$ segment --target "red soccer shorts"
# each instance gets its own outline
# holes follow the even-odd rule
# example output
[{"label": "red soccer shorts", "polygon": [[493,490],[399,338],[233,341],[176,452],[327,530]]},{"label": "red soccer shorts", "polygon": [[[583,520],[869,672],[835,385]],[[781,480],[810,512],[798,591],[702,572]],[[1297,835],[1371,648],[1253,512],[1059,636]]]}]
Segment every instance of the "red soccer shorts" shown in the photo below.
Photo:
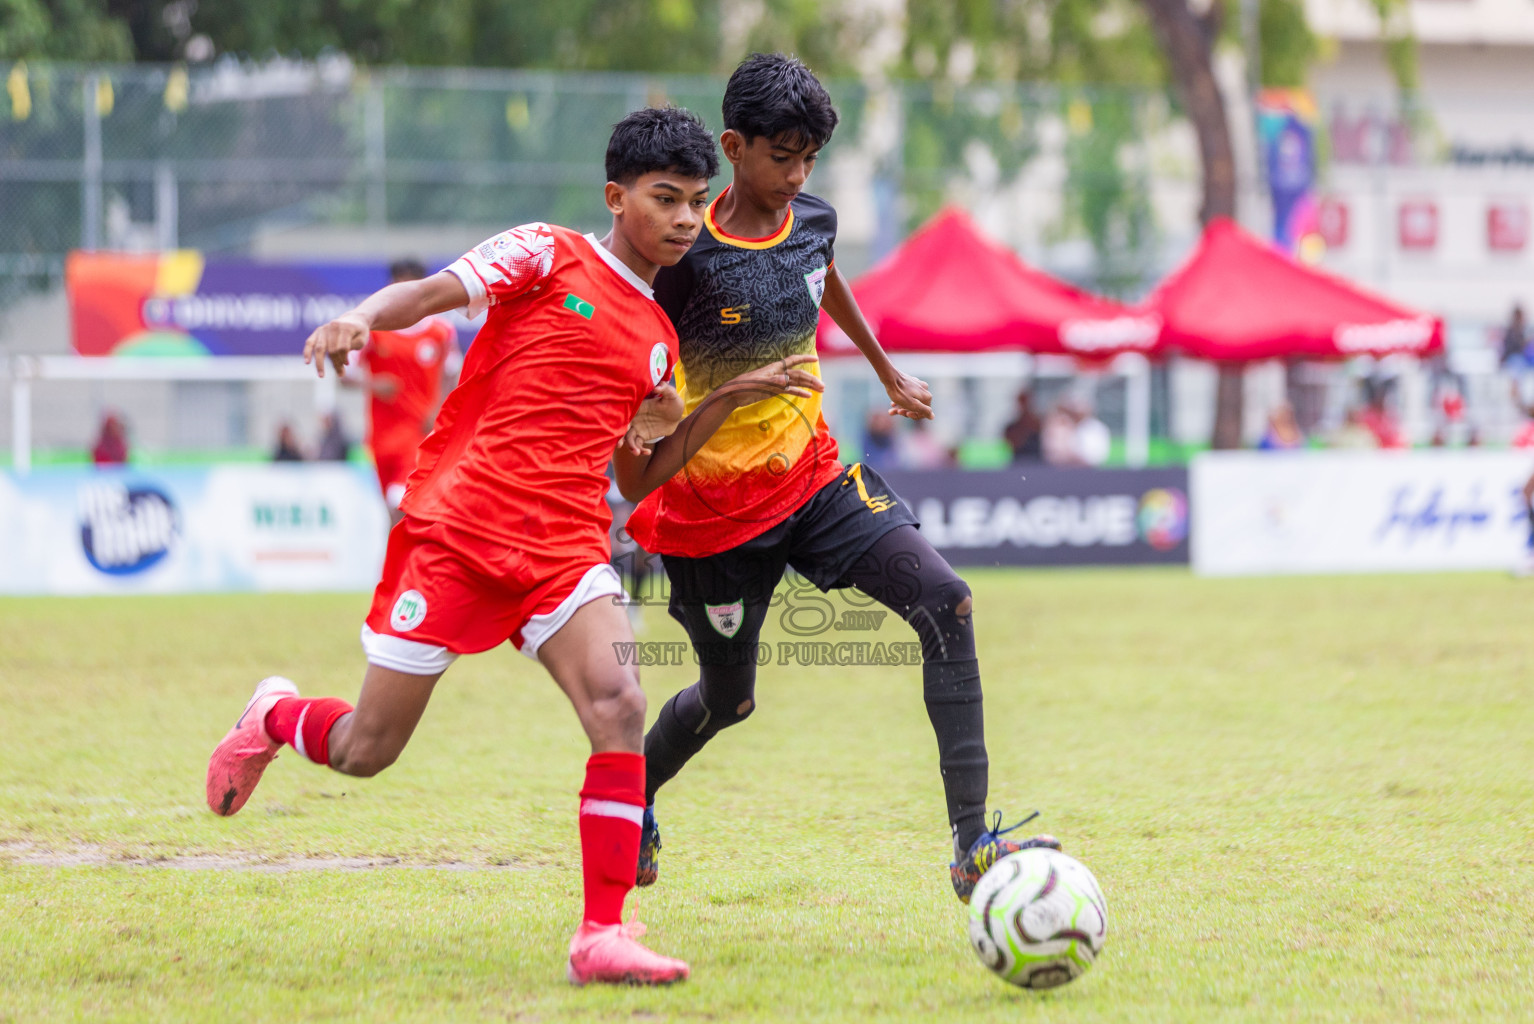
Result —
[{"label": "red soccer shorts", "polygon": [[609,563],[577,558],[550,573],[535,573],[522,557],[451,526],[406,517],[390,533],[382,576],[361,633],[369,663],[411,674],[430,675],[444,671],[458,655],[482,652],[508,640],[535,661],[541,645],[569,621],[577,609],[595,599],[623,599],[622,581]]}]

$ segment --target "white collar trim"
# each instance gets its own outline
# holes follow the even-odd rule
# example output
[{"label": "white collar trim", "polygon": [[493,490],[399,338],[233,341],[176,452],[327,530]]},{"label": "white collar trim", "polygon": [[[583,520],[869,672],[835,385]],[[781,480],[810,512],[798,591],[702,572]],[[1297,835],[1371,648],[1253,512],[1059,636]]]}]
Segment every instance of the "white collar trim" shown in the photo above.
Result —
[{"label": "white collar trim", "polygon": [[646,283],[615,255],[602,245],[594,234],[588,233],[583,236],[595,251],[609,267],[638,291],[647,299],[654,300],[653,289]]}]

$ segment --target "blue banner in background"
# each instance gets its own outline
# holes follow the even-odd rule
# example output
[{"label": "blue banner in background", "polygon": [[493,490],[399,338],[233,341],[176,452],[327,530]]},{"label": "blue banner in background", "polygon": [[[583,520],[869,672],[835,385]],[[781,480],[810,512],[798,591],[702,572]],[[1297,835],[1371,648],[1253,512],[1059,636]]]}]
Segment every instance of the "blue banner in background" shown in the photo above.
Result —
[{"label": "blue banner in background", "polygon": [[[72,252],[65,269],[75,349],[81,355],[267,356],[299,353],[308,334],[389,283],[384,263],[261,263],[205,259],[199,251],[182,250],[150,254]],[[478,325],[460,316],[452,318],[464,347],[471,341]],[[448,259],[427,266],[442,267]]]}]

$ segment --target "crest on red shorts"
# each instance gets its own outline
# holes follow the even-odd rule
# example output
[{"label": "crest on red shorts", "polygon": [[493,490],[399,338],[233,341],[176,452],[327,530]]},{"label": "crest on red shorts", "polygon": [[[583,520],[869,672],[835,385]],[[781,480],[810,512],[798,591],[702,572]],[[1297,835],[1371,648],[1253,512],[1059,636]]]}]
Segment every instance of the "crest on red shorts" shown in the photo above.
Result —
[{"label": "crest on red shorts", "polygon": [[421,593],[412,589],[403,593],[397,598],[390,616],[390,625],[393,630],[401,633],[410,631],[418,627],[423,622],[427,612],[427,602]]}]

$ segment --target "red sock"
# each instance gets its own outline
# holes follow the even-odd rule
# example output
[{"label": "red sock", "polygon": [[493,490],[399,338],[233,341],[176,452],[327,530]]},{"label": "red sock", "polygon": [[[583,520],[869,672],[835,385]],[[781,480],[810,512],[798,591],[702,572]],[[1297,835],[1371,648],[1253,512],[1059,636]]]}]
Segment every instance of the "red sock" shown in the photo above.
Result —
[{"label": "red sock", "polygon": [[584,921],[605,925],[620,923],[624,898],[635,883],[644,803],[645,761],[642,753],[602,752],[589,757],[581,799],[579,823],[581,837],[584,892]]},{"label": "red sock", "polygon": [[265,721],[266,732],[274,739],[289,745],[315,763],[328,766],[328,738],[331,729],[339,718],[354,710],[353,705],[338,698],[312,698],[290,697],[277,701],[267,715]]}]

